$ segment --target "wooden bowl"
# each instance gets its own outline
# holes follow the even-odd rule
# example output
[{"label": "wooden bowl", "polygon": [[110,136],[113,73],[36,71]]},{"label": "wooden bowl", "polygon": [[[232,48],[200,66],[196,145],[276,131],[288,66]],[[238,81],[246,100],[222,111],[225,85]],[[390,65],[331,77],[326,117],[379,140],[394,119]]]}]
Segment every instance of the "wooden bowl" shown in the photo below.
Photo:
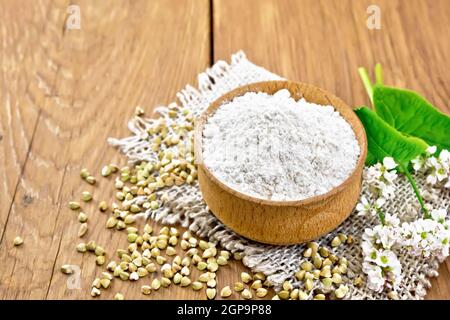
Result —
[{"label": "wooden bowl", "polygon": [[[195,155],[198,166],[198,176],[200,188],[205,201],[209,208],[222,223],[240,235],[255,241],[271,244],[292,244],[305,242],[319,237],[331,231],[340,225],[349,215],[355,206],[359,196],[361,188],[362,173],[367,151],[367,141],[363,126],[352,109],[340,99],[321,89],[308,84],[285,81],[266,81],[243,86],[229,92],[212,103],[196,122],[195,133]],[[304,97],[307,101],[323,105],[332,105],[351,126],[355,133],[360,149],[360,155],[354,170],[348,178],[341,184],[325,194],[297,201],[276,201],[259,199],[239,192],[220,182],[203,163],[202,154],[203,128],[208,117],[223,104],[248,92],[264,92],[272,94],[281,89],[288,89],[295,100]]]}]

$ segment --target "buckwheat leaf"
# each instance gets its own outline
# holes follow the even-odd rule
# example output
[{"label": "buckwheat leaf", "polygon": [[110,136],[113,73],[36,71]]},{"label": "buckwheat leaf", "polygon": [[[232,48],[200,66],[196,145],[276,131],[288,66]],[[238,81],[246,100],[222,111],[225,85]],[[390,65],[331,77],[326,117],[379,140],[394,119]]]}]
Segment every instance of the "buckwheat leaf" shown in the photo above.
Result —
[{"label": "buckwheat leaf", "polygon": [[365,163],[370,166],[376,164],[378,162],[376,157],[369,151],[371,150],[368,150]]},{"label": "buckwheat leaf", "polygon": [[368,143],[368,152],[370,155],[367,160],[373,163],[367,163],[368,165],[373,164],[374,158],[378,162],[382,162],[385,157],[391,157],[395,159],[397,163],[400,163],[406,166],[412,159],[424,152],[428,145],[420,138],[406,136],[399,132],[366,106],[354,110],[365,127]]},{"label": "buckwheat leaf", "polygon": [[430,145],[437,146],[438,150],[446,149],[450,149],[450,117],[436,109],[433,105],[418,94],[412,91],[382,86],[375,86],[373,93],[374,104],[376,113],[386,122],[404,135],[417,137],[422,139]]}]

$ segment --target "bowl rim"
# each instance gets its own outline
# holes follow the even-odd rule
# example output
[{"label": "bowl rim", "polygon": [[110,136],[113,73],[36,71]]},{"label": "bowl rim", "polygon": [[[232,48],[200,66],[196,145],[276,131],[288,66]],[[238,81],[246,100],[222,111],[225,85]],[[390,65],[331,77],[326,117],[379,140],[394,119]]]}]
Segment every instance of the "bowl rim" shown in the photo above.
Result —
[{"label": "bowl rim", "polygon": [[[212,102],[208,106],[195,121],[194,136],[194,152],[196,165],[203,170],[210,180],[218,185],[223,190],[244,200],[259,204],[281,207],[286,206],[299,206],[311,204],[321,201],[326,200],[345,189],[358,174],[359,168],[364,165],[367,153],[367,136],[363,125],[354,112],[354,118],[350,120],[339,111],[340,115],[349,123],[356,137],[355,126],[359,127],[362,133],[360,142],[357,138],[360,149],[360,153],[358,159],[354,168],[350,175],[342,182],[338,186],[334,187],[329,191],[323,194],[299,200],[272,200],[255,197],[241,192],[230,187],[218,179],[203,162],[203,132],[204,126],[209,116],[215,112],[221,105],[230,100],[249,92],[257,92],[256,89],[269,84],[280,85],[286,89],[291,85],[309,88],[320,92],[328,98],[332,98],[339,101],[343,108],[347,108],[353,112],[353,109],[338,97],[319,87],[306,83],[294,81],[280,80],[275,80],[271,81],[266,81],[256,82],[241,86],[227,92]],[[335,107],[330,101],[330,105]],[[238,92],[243,93],[238,95]]]}]

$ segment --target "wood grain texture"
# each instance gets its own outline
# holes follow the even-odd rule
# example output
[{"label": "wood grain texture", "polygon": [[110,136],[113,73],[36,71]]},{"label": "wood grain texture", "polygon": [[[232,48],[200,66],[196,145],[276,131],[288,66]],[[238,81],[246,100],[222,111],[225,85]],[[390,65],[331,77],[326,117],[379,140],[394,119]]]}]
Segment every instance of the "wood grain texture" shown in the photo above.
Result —
[{"label": "wood grain texture", "polygon": [[[312,83],[335,94],[352,106],[368,102],[356,72],[358,65],[369,67],[378,61],[384,64],[386,83],[416,89],[442,109],[449,111],[448,73],[444,67],[450,47],[450,2],[446,0],[392,0],[376,1],[382,9],[382,29],[369,31],[365,26],[367,5],[372,1],[324,1],[234,0],[212,1],[212,9],[208,0],[115,0],[111,1],[65,0],[4,0],[0,12],[0,82],[0,299],[88,299],[90,282],[101,272],[94,264],[93,257],[76,253],[74,247],[78,243],[76,214],[67,209],[67,201],[79,198],[82,191],[91,190],[97,200],[82,208],[89,216],[89,231],[85,239],[93,239],[105,247],[110,256],[114,248],[126,246],[126,240],[122,234],[105,230],[106,215],[97,212],[96,205],[100,199],[112,199],[110,180],[101,180],[96,188],[83,184],[78,175],[81,167],[86,166],[98,177],[101,166],[109,162],[124,163],[125,159],[105,143],[108,136],[123,137],[129,134],[125,124],[133,113],[135,106],[140,105],[149,112],[155,106],[172,102],[176,92],[188,83],[195,83],[196,75],[217,59],[229,60],[230,53],[243,49],[253,61],[290,79]],[[173,287],[144,298],[139,291],[140,284],[114,282],[113,287],[100,298],[110,298],[119,290],[129,299],[205,298],[203,294]],[[441,267],[439,279],[433,281],[430,298],[450,298],[449,262]],[[81,289],[67,289],[67,277],[59,273],[59,267],[66,263],[81,266]],[[68,4],[78,4],[81,10],[81,30],[65,30]],[[233,284],[244,269],[240,263],[233,263],[218,275],[220,285]],[[11,243],[17,234],[26,240],[23,246],[15,249]]]},{"label": "wood grain texture", "polygon": [[[198,176],[200,188],[205,202],[211,210],[222,223],[241,235],[252,240],[264,243],[280,245],[296,244],[313,240],[330,232],[338,227],[350,214],[358,201],[361,190],[361,181],[367,150],[367,141],[363,126],[352,109],[340,99],[326,91],[309,84],[287,81],[265,81],[244,86],[234,89],[213,102],[197,121],[195,131],[195,157],[198,164]],[[225,103],[248,92],[262,92],[273,94],[282,89],[288,90],[293,98],[297,100],[303,98],[310,102],[322,105],[332,105],[352,127],[361,151],[354,170],[342,183],[324,194],[302,200],[292,201],[276,201],[260,199],[242,193],[219,181],[203,162],[203,130],[209,116],[213,116],[217,109]]]},{"label": "wood grain texture", "polygon": [[[51,26],[52,20],[47,18],[47,8],[42,2],[36,1],[30,4],[30,10],[23,13],[23,19],[29,21],[29,27],[23,30],[19,21],[10,21],[10,23],[1,23],[0,28],[2,43],[0,58],[1,66],[0,115],[0,186],[0,243],[3,238],[3,232],[9,216],[11,205],[17,189],[18,182],[28,155],[29,148],[34,135],[39,114],[39,108],[49,91],[40,80],[44,77],[53,82],[55,75],[55,70],[47,66],[48,57],[44,51],[34,52],[35,48],[39,46],[41,42],[47,42],[52,37],[53,31],[46,27],[45,21],[49,20]],[[19,7],[11,2],[3,5],[0,14],[1,22],[7,21]],[[19,200],[25,203],[29,203],[29,196]]]},{"label": "wood grain texture", "polygon": [[[450,42],[448,37],[450,30],[450,1],[444,0],[429,1],[425,0],[342,0],[338,1],[320,0],[252,0],[246,1],[232,0],[226,1],[214,0],[213,4],[214,22],[214,59],[227,59],[233,52],[242,49],[252,61],[290,80],[314,84],[327,90],[341,98],[352,107],[369,103],[356,69],[361,66],[371,69],[379,61],[384,69],[386,84],[403,87],[418,91],[443,111],[450,113],[449,99],[450,93],[448,86],[450,75],[447,70]],[[441,299],[450,299],[450,259],[441,265],[439,278],[432,280],[432,287],[429,291],[428,298]],[[381,30],[369,30],[366,25],[367,7],[372,4],[377,4],[381,10]]]},{"label": "wood grain texture", "polygon": [[[29,298],[88,298],[90,283],[98,272],[92,257],[76,253],[74,246],[80,241],[76,236],[78,225],[75,214],[67,209],[67,201],[79,198],[82,190],[92,190],[96,198],[111,198],[111,187],[104,184],[94,188],[82,182],[79,177],[80,168],[85,165],[98,177],[102,165],[110,161],[118,162],[118,152],[105,144],[108,136],[125,136],[129,134],[126,124],[138,104],[150,111],[153,106],[172,102],[176,92],[186,84],[195,82],[197,73],[209,66],[209,1],[180,1],[122,1],[106,2],[76,1],[81,10],[81,30],[65,30],[64,25],[69,1],[38,2],[30,7],[28,1],[12,1],[2,4],[2,67],[6,72],[2,72],[1,145],[2,176],[8,176],[7,198],[2,198],[1,226],[6,228],[0,246],[0,297],[6,299]],[[107,232],[104,227],[106,216],[98,213],[94,203],[84,208],[89,217],[90,229],[86,237],[94,239],[108,250],[125,245],[126,240],[123,234]],[[66,285],[66,279],[58,269],[64,263],[80,265],[82,278],[81,289],[69,290]],[[108,298],[121,289],[128,298],[141,298],[140,291],[115,285]],[[188,289],[178,293],[171,290],[154,297],[187,297]],[[21,235],[26,242],[19,248],[13,248],[12,241],[16,235]],[[16,193],[13,187],[19,181]]]}]

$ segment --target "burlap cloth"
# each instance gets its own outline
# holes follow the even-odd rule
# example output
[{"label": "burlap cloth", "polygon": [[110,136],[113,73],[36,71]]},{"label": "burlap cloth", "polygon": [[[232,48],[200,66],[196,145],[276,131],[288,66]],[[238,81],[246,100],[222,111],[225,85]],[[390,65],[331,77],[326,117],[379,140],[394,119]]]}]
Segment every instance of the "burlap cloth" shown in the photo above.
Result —
[{"label": "burlap cloth", "polygon": [[[284,280],[291,280],[295,288],[304,286],[294,278],[294,274],[303,260],[302,253],[305,245],[277,246],[265,245],[248,240],[238,235],[219,222],[204,203],[197,184],[170,187],[167,191],[171,200],[158,210],[147,213],[148,217],[166,224],[179,224],[188,228],[199,236],[207,238],[233,252],[240,251],[244,254],[243,263],[254,272],[264,272],[278,289]],[[250,62],[241,51],[232,56],[230,64],[220,60],[198,76],[198,89],[188,86],[177,94],[177,104],[189,109],[197,116],[213,101],[225,93],[237,87],[254,82],[281,79],[282,78]],[[379,224],[376,217],[361,217],[353,213],[338,229],[316,241],[334,252],[338,256],[347,258],[349,262],[348,274],[343,278],[350,290],[345,299],[387,299],[387,292],[376,293],[367,288],[364,283],[360,288],[353,285],[352,280],[355,276],[362,275],[362,258],[360,242],[364,229]],[[402,265],[403,279],[397,292],[400,299],[423,299],[430,284],[427,277],[438,276],[438,259],[424,259],[410,256],[405,253],[399,256]],[[123,139],[109,139],[109,143],[117,147],[129,158],[130,162],[156,160],[156,155],[149,146],[147,129],[156,119],[136,117],[129,122],[129,128],[134,135]],[[396,214],[403,220],[412,219],[417,212],[417,201],[410,186],[404,177],[399,177],[396,197],[385,206],[386,211]],[[426,188],[423,177],[416,176],[418,183],[426,194],[428,202],[442,208],[449,209],[450,197],[449,190],[437,190]],[[355,243],[351,245],[343,245],[332,249],[330,245],[331,240],[339,232],[355,237]],[[160,116],[165,117],[168,123],[175,121],[183,122],[183,119],[172,119],[167,116],[167,107],[158,107],[155,112]],[[363,181],[363,194],[367,192],[367,187]]]}]

